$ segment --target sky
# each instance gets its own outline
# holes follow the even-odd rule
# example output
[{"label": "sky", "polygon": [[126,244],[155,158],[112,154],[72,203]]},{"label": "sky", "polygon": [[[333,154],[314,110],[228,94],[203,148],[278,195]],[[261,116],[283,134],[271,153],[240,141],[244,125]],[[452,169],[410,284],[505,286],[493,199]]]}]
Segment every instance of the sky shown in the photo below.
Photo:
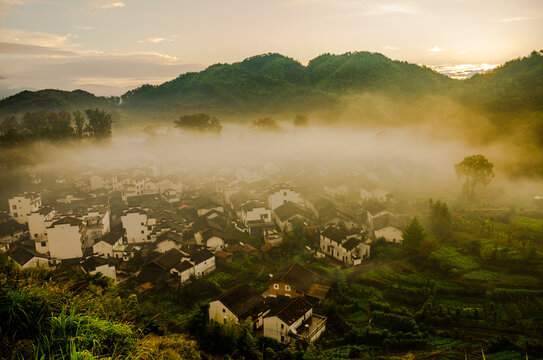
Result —
[{"label": "sky", "polygon": [[543,0],[265,0],[0,0],[0,99],[25,89],[33,90],[55,88],[66,90],[83,89],[99,95],[118,95],[143,84],[158,84],[172,79],[187,71],[199,71],[214,63],[233,63],[261,53],[277,52],[295,59],[304,64],[320,54],[359,51],[379,52],[393,59],[428,65],[451,76],[463,78],[543,48]]}]

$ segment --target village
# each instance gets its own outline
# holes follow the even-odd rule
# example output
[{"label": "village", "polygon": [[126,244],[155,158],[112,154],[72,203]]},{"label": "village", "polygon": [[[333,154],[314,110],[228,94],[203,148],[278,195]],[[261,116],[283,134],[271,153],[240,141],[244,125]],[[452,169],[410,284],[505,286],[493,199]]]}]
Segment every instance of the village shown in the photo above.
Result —
[{"label": "village", "polygon": [[[279,256],[281,243],[287,238],[302,233],[310,240],[303,248],[304,252],[333,268],[361,267],[370,260],[372,243],[377,239],[401,246],[402,231],[411,217],[392,213],[386,208],[393,195],[380,187],[355,188],[336,181],[316,189],[294,183],[274,182],[266,172],[253,169],[223,170],[197,182],[170,175],[161,175],[157,169],[140,169],[118,173],[92,171],[57,177],[46,185],[38,175],[31,175],[32,190],[13,195],[9,200],[9,213],[2,213],[1,249],[22,269],[38,266],[50,268],[65,267],[91,274],[99,273],[117,283],[132,281],[140,294],[150,291],[159,284],[167,284],[172,288],[206,277],[237,258],[257,255],[263,261],[272,261]],[[313,342],[319,339],[326,327],[326,318],[312,311],[326,297],[331,285],[329,280],[304,267],[294,260],[271,275],[265,290],[262,294],[246,283],[239,283],[209,303],[209,319],[220,322],[250,320],[254,331],[281,342],[297,339]],[[353,202],[350,197],[354,190],[359,194],[359,202]]]}]

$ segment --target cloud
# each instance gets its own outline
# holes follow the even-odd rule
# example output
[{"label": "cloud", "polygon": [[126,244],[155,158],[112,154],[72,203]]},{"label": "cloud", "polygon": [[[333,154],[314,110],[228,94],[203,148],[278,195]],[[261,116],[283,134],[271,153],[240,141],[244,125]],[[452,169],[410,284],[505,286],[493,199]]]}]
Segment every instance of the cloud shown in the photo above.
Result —
[{"label": "cloud", "polygon": [[389,50],[397,50],[398,48],[398,47],[387,45],[386,45],[382,48]]},{"label": "cloud", "polygon": [[150,43],[157,44],[163,42],[170,42],[175,41],[178,37],[179,39],[179,35],[172,35],[165,38],[161,37],[150,37],[146,39],[143,40],[139,40],[138,43]]},{"label": "cloud", "polygon": [[431,47],[433,48],[428,49],[428,51],[434,53],[438,53],[444,51],[444,49],[443,49],[436,45],[437,46]]},{"label": "cloud", "polygon": [[72,56],[51,56],[41,57],[38,62],[34,56],[14,58],[6,57],[0,57],[0,68],[10,69],[8,79],[2,80],[0,88],[0,94],[11,95],[22,88],[35,89],[56,88],[66,90],[72,90],[80,88],[101,95],[120,95],[128,90],[144,84],[159,84],[172,79],[183,73],[203,70],[206,66],[201,64],[182,63],[176,57],[155,52],[135,53],[103,53],[95,51],[81,51]]},{"label": "cloud", "polygon": [[91,26],[82,26],[78,25],[74,27],[79,30],[92,30],[95,28]]},{"label": "cloud", "polygon": [[94,9],[101,9],[120,8],[124,8],[126,5],[126,3],[121,1],[107,0],[92,0],[94,1],[89,1],[88,4],[89,8]]},{"label": "cloud", "polygon": [[[59,47],[68,45],[70,39],[75,37],[69,33],[63,35],[41,32],[13,29],[0,29],[0,42],[17,43],[36,46],[47,47]],[[76,44],[69,44],[73,46]]]},{"label": "cloud", "polygon": [[529,20],[532,18],[526,17],[511,17],[509,18],[504,18],[496,20],[498,22],[513,22]]},{"label": "cloud", "polygon": [[71,51],[57,49],[52,47],[39,46],[23,44],[15,43],[0,42],[0,54],[21,54],[44,55],[72,56],[76,56],[76,53]]},{"label": "cloud", "polygon": [[455,79],[460,79],[460,80],[469,78],[474,75],[480,73],[484,73],[492,70],[499,66],[499,64],[488,64],[485,63],[481,64],[467,64],[451,65],[447,64],[441,65],[429,65],[429,67],[438,72],[448,76]]}]

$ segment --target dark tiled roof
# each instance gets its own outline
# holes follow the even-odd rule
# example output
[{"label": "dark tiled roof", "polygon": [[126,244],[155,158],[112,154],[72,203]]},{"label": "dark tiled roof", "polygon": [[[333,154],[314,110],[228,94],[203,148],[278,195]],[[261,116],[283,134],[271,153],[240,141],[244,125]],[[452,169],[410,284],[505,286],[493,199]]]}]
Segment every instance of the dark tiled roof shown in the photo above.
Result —
[{"label": "dark tiled roof", "polygon": [[101,266],[105,264],[107,264],[107,262],[105,259],[97,257],[90,257],[81,262],[81,266],[84,270],[88,272],[93,271],[99,266]]},{"label": "dark tiled roof", "polygon": [[263,298],[257,291],[247,284],[240,284],[229,290],[217,299],[223,304],[239,318],[245,318],[252,315],[258,315],[258,313],[263,312],[267,307]]},{"label": "dark tiled roof", "polygon": [[13,249],[8,250],[7,255],[22,266],[29,262],[29,261],[35,257],[46,258],[48,257],[43,254],[39,253],[35,250],[31,248],[21,246],[17,246],[12,248]]},{"label": "dark tiled roof", "polygon": [[250,211],[256,208],[263,208],[266,206],[261,202],[256,200],[252,200],[243,204],[241,207],[243,211]]},{"label": "dark tiled roof", "polygon": [[351,251],[358,246],[361,242],[361,240],[356,238],[352,238],[348,240],[341,246],[344,248],[348,251]]},{"label": "dark tiled roof", "polygon": [[182,243],[182,236],[172,231],[168,231],[158,236],[156,242],[157,243],[168,240],[171,241],[178,243]]},{"label": "dark tiled roof", "polygon": [[180,272],[183,272],[193,267],[194,265],[189,262],[185,260],[186,261],[183,261],[174,266],[173,268]]},{"label": "dark tiled roof", "polygon": [[289,325],[293,324],[295,322],[306,314],[312,308],[312,304],[310,303],[302,297],[297,297],[284,302],[284,306],[278,307],[274,309],[268,316],[276,316],[283,321]]},{"label": "dark tiled roof", "polygon": [[26,226],[22,224],[17,223],[16,221],[10,218],[9,220],[0,223],[0,236],[3,236],[12,235],[18,232],[26,230]]},{"label": "dark tiled roof", "polygon": [[184,256],[182,252],[174,248],[175,249],[171,249],[152,260],[151,263],[157,266],[164,271],[168,271],[181,261]]},{"label": "dark tiled roof", "polygon": [[393,215],[388,213],[373,218],[373,226],[374,230],[377,230],[382,229],[389,226],[395,227],[399,229],[403,229],[406,225],[404,219]]},{"label": "dark tiled roof", "polygon": [[302,207],[292,202],[288,201],[277,208],[274,211],[281,221],[287,220],[297,215],[304,217],[309,218],[310,216],[309,212]]},{"label": "dark tiled roof", "polygon": [[82,224],[82,220],[73,217],[67,216],[64,217],[52,223],[52,226],[59,225],[68,224],[71,226],[79,226]]},{"label": "dark tiled roof", "polygon": [[321,232],[321,235],[339,244],[341,244],[342,241],[346,239],[346,235],[347,235],[345,231],[338,228],[334,226],[330,226]]},{"label": "dark tiled roof", "polygon": [[288,267],[281,269],[272,277],[271,281],[276,283],[281,281],[289,285],[294,289],[299,292],[306,293],[310,288],[312,284],[318,280],[318,276],[298,263],[294,263],[294,264]]},{"label": "dark tiled roof", "polygon": [[136,281],[141,284],[149,283],[153,284],[157,284],[160,280],[161,279],[166,276],[167,272],[163,270],[151,267],[145,267],[145,268],[140,271],[140,272],[135,278]]},{"label": "dark tiled roof", "polygon": [[191,259],[195,264],[199,264],[209,259],[214,257],[214,254],[209,250],[207,249],[203,249],[191,255]]},{"label": "dark tiled roof", "polygon": [[223,206],[222,202],[216,199],[210,197],[204,196],[203,196],[199,198],[194,202],[194,206],[198,209],[208,209]]},{"label": "dark tiled roof", "polygon": [[102,241],[107,243],[108,244],[113,246],[116,243],[122,238],[122,233],[117,231],[110,231],[110,232],[104,235],[97,241],[95,242],[97,243]]}]

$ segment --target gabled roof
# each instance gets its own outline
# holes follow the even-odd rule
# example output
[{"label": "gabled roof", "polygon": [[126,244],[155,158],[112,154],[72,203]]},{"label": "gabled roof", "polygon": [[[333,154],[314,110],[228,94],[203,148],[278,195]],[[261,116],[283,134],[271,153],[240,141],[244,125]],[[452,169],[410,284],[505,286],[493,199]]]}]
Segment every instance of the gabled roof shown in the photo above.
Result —
[{"label": "gabled roof", "polygon": [[188,261],[186,260],[183,261],[175,265],[173,268],[182,273],[183,272],[190,269],[194,267],[195,266]]},{"label": "gabled roof", "polygon": [[351,238],[345,242],[342,246],[344,248],[348,251],[351,251],[358,246],[361,242],[361,240],[356,238]]},{"label": "gabled roof", "polygon": [[67,224],[71,226],[81,226],[83,222],[83,221],[74,217],[66,216],[52,223],[52,226],[61,225]]},{"label": "gabled roof", "polygon": [[146,215],[147,213],[147,211],[138,207],[133,207],[126,211],[124,214],[137,214]]},{"label": "gabled roof", "polygon": [[300,296],[289,300],[282,303],[283,306],[279,306],[271,311],[268,316],[276,316],[288,325],[291,325],[304,316],[308,311],[312,309],[312,304]]},{"label": "gabled roof", "polygon": [[343,240],[345,240],[347,235],[346,231],[345,231],[334,226],[330,226],[321,232],[322,236],[327,238],[339,244],[341,244]]},{"label": "gabled roof", "polygon": [[203,196],[194,201],[194,206],[198,209],[203,209],[212,208],[216,207],[223,206],[223,203],[219,200],[207,196]]},{"label": "gabled roof", "polygon": [[280,269],[271,279],[272,282],[276,283],[281,281],[289,285],[298,292],[305,293],[310,289],[311,285],[319,279],[317,275],[304,267],[297,263],[295,263],[290,266]]},{"label": "gabled roof", "polygon": [[265,208],[265,205],[261,202],[257,200],[250,200],[242,205],[241,207],[243,211],[248,212],[246,211],[250,211],[256,208]]},{"label": "gabled roof", "polygon": [[122,237],[122,233],[117,231],[110,231],[110,232],[103,235],[100,239],[95,242],[97,243],[102,242],[102,241],[112,246],[116,244]]},{"label": "gabled roof", "polygon": [[31,248],[20,246],[16,246],[7,251],[7,255],[23,267],[26,264],[32,259],[36,257],[47,259],[46,255],[39,253],[35,250]]},{"label": "gabled roof", "polygon": [[0,222],[0,236],[12,235],[18,232],[24,231],[26,228],[26,226],[22,224],[17,223],[16,221],[10,218],[8,220],[4,222]]},{"label": "gabled roof", "polygon": [[152,267],[145,267],[145,268],[141,270],[137,276],[135,278],[136,281],[141,284],[149,283],[154,284],[158,283],[164,276],[166,276],[167,272],[161,269],[156,268]]},{"label": "gabled roof", "polygon": [[260,312],[264,312],[267,308],[264,299],[257,291],[247,284],[246,283],[235,286],[222,295],[217,299],[239,318],[245,318],[252,315],[258,315]]},{"label": "gabled roof", "polygon": [[151,261],[150,265],[153,264],[163,270],[168,271],[181,261],[185,255],[180,251],[174,248],[158,256]]},{"label": "gabled roof", "polygon": [[223,232],[219,230],[211,228],[211,229],[204,230],[202,233],[202,237],[204,241],[206,241],[213,237],[217,237],[223,239],[223,241],[225,237]]},{"label": "gabled roof", "polygon": [[380,215],[374,218],[373,219],[373,229],[376,230],[382,229],[391,226],[391,227],[395,227],[401,230],[405,227],[406,223],[403,218],[397,217],[389,213],[385,213],[382,215]]},{"label": "gabled roof", "polygon": [[156,242],[157,243],[164,241],[172,241],[181,244],[182,242],[182,236],[172,231],[168,231],[158,236]]},{"label": "gabled roof", "polygon": [[97,267],[104,265],[109,263],[105,259],[98,257],[90,257],[82,261],[80,265],[83,269],[88,272],[94,271]]},{"label": "gabled roof", "polygon": [[296,216],[300,216],[308,218],[310,217],[310,213],[307,210],[295,203],[288,201],[275,209],[274,211],[276,215],[281,221],[285,221],[290,219]]},{"label": "gabled roof", "polygon": [[214,257],[214,255],[210,250],[206,249],[203,249],[193,254],[190,258],[196,265]]},{"label": "gabled roof", "polygon": [[244,191],[242,190],[230,196],[229,199],[230,202],[234,208],[238,208],[244,203],[250,200],[250,196]]}]

